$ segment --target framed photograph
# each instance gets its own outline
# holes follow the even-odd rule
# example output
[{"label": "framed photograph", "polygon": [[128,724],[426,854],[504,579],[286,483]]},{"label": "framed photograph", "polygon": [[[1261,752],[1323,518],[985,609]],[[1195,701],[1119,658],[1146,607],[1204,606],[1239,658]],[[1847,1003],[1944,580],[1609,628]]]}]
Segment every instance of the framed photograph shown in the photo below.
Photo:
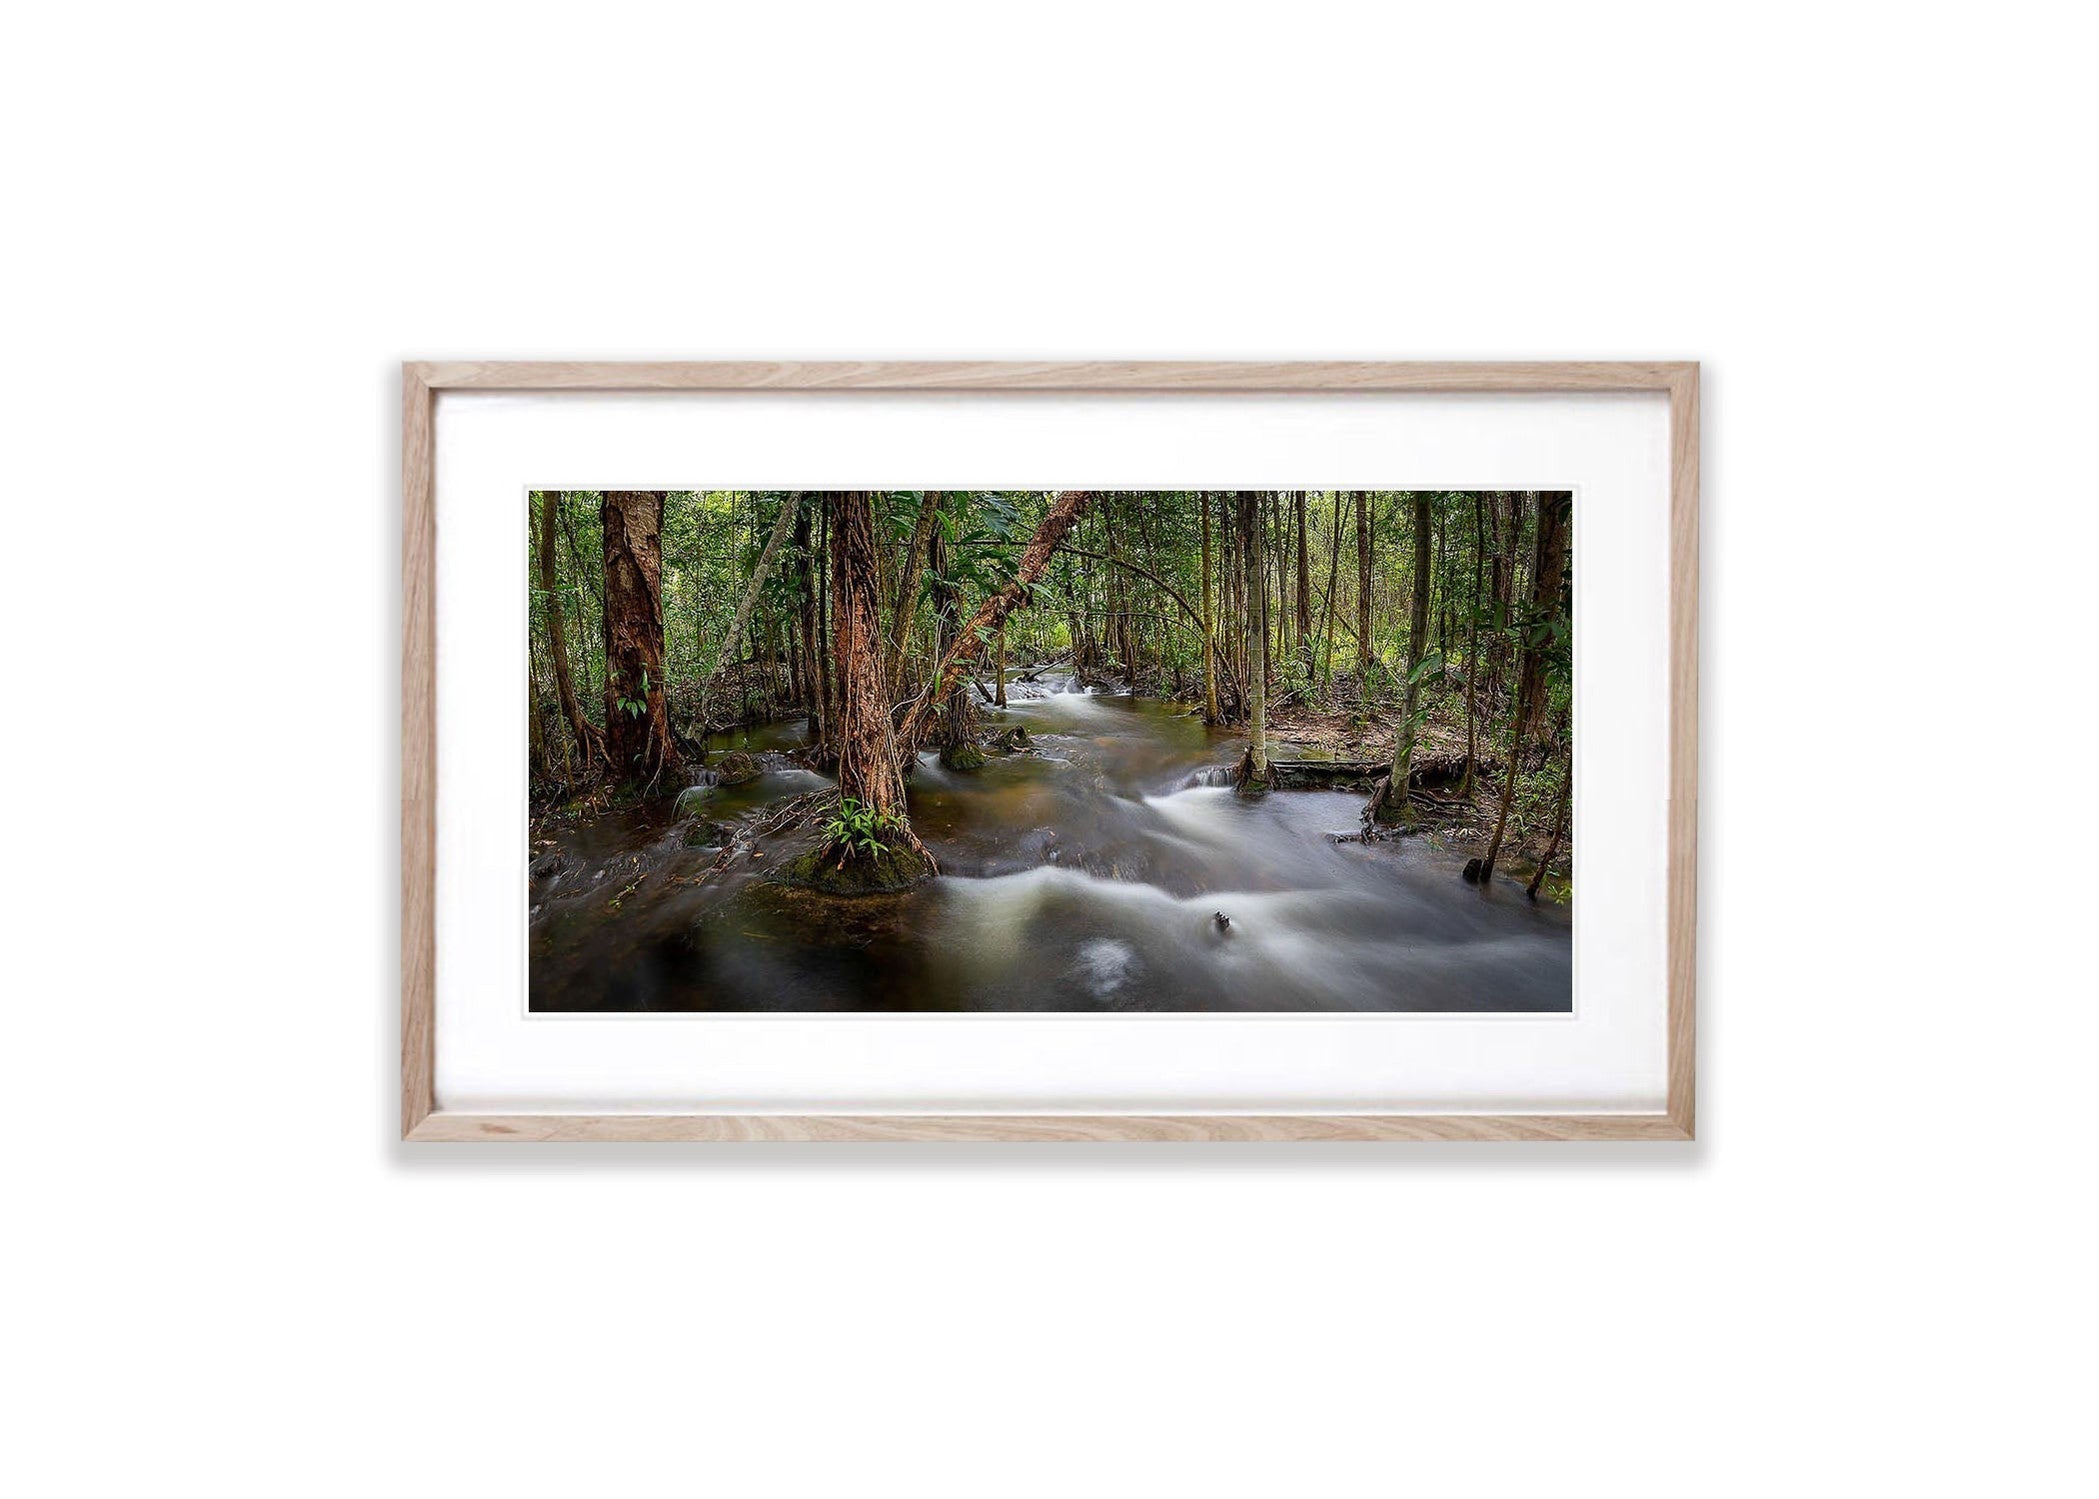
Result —
[{"label": "framed photograph", "polygon": [[408,1140],[1687,1140],[1693,1137],[1699,371],[1694,363],[425,363],[404,365],[402,1132]]}]

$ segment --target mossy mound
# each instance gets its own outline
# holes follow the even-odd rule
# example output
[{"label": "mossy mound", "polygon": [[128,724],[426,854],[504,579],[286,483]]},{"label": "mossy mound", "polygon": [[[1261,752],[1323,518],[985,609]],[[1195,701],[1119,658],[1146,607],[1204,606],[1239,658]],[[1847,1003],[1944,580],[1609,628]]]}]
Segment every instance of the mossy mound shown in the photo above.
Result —
[{"label": "mossy mound", "polygon": [[1015,725],[1005,729],[994,735],[991,741],[991,747],[1007,754],[1025,752],[1033,747],[1025,726]]},{"label": "mossy mound", "polygon": [[918,848],[885,846],[877,853],[858,851],[842,858],[836,845],[825,843],[789,861],[774,878],[780,882],[845,896],[890,893],[906,890],[937,873],[931,857]]},{"label": "mossy mound", "polygon": [[711,767],[720,786],[735,786],[757,778],[762,773],[753,756],[741,751],[730,751]]},{"label": "mossy mound", "polygon": [[981,749],[972,741],[965,741],[959,744],[945,747],[939,753],[940,763],[947,769],[955,771],[973,771],[982,767],[987,761]]}]

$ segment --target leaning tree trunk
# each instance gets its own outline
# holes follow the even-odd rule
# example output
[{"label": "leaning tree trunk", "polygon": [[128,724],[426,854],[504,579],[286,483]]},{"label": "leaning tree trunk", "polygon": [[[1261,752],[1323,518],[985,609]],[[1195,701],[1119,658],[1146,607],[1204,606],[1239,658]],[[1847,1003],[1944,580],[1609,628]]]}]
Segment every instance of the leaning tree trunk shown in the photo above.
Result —
[{"label": "leaning tree trunk", "polygon": [[708,694],[735,664],[764,585],[786,538],[794,530],[803,495],[793,491],[784,500],[774,527],[755,565],[744,596],[732,621],[727,639],[713,671],[702,689],[700,700],[704,716]]},{"label": "leaning tree trunk", "polygon": [[604,617],[610,711],[606,740],[614,775],[620,782],[654,792],[669,775],[676,789],[682,789],[682,762],[670,732],[664,680],[664,629],[661,600],[661,525],[665,492],[605,492],[602,503],[605,590]]},{"label": "leaning tree trunk", "polygon": [[1381,822],[1405,822],[1411,820],[1409,778],[1419,696],[1419,667],[1424,655],[1432,583],[1431,558],[1432,497],[1426,492],[1415,492],[1413,511],[1413,572],[1409,635],[1402,709],[1388,785],[1373,803],[1373,811]]},{"label": "leaning tree trunk", "polygon": [[1061,542],[1092,499],[1089,492],[1071,491],[1058,494],[1023,554],[1014,580],[984,600],[944,654],[932,678],[914,699],[896,736],[899,759],[913,756],[925,741],[933,706],[954,687],[962,672],[975,661],[987,638],[1017,609],[1023,606]]},{"label": "leaning tree trunk", "polygon": [[1258,794],[1267,790],[1271,780],[1266,729],[1267,710],[1268,592],[1264,580],[1263,532],[1264,523],[1258,494],[1244,491],[1239,492],[1239,522],[1243,552],[1251,582],[1248,592],[1248,636],[1249,644],[1248,689],[1251,700],[1250,746],[1238,781],[1242,794]]},{"label": "leaning tree trunk", "polygon": [[564,608],[558,589],[555,556],[557,515],[562,501],[562,492],[543,492],[541,503],[540,552],[541,589],[545,597],[549,649],[561,710],[575,739],[585,776],[607,756],[604,736],[585,716],[574,688],[565,637]]}]

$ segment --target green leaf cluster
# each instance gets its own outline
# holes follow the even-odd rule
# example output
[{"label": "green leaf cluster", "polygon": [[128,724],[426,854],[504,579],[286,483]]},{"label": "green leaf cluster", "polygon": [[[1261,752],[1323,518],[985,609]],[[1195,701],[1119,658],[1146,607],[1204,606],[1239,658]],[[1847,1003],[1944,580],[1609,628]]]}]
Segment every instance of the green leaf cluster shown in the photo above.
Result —
[{"label": "green leaf cluster", "polygon": [[892,814],[881,813],[851,798],[843,798],[835,815],[824,825],[823,830],[831,845],[853,855],[877,856],[884,850],[884,835],[900,830],[904,826],[903,819]]}]

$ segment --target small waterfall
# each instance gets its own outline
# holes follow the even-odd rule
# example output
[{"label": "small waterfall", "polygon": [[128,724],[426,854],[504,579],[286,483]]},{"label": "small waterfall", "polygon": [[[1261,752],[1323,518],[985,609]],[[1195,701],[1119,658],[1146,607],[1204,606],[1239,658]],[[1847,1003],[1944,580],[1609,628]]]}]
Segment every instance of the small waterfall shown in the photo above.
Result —
[{"label": "small waterfall", "polygon": [[1185,784],[1189,789],[1230,787],[1235,784],[1236,770],[1233,766],[1202,768],[1191,773]]}]

